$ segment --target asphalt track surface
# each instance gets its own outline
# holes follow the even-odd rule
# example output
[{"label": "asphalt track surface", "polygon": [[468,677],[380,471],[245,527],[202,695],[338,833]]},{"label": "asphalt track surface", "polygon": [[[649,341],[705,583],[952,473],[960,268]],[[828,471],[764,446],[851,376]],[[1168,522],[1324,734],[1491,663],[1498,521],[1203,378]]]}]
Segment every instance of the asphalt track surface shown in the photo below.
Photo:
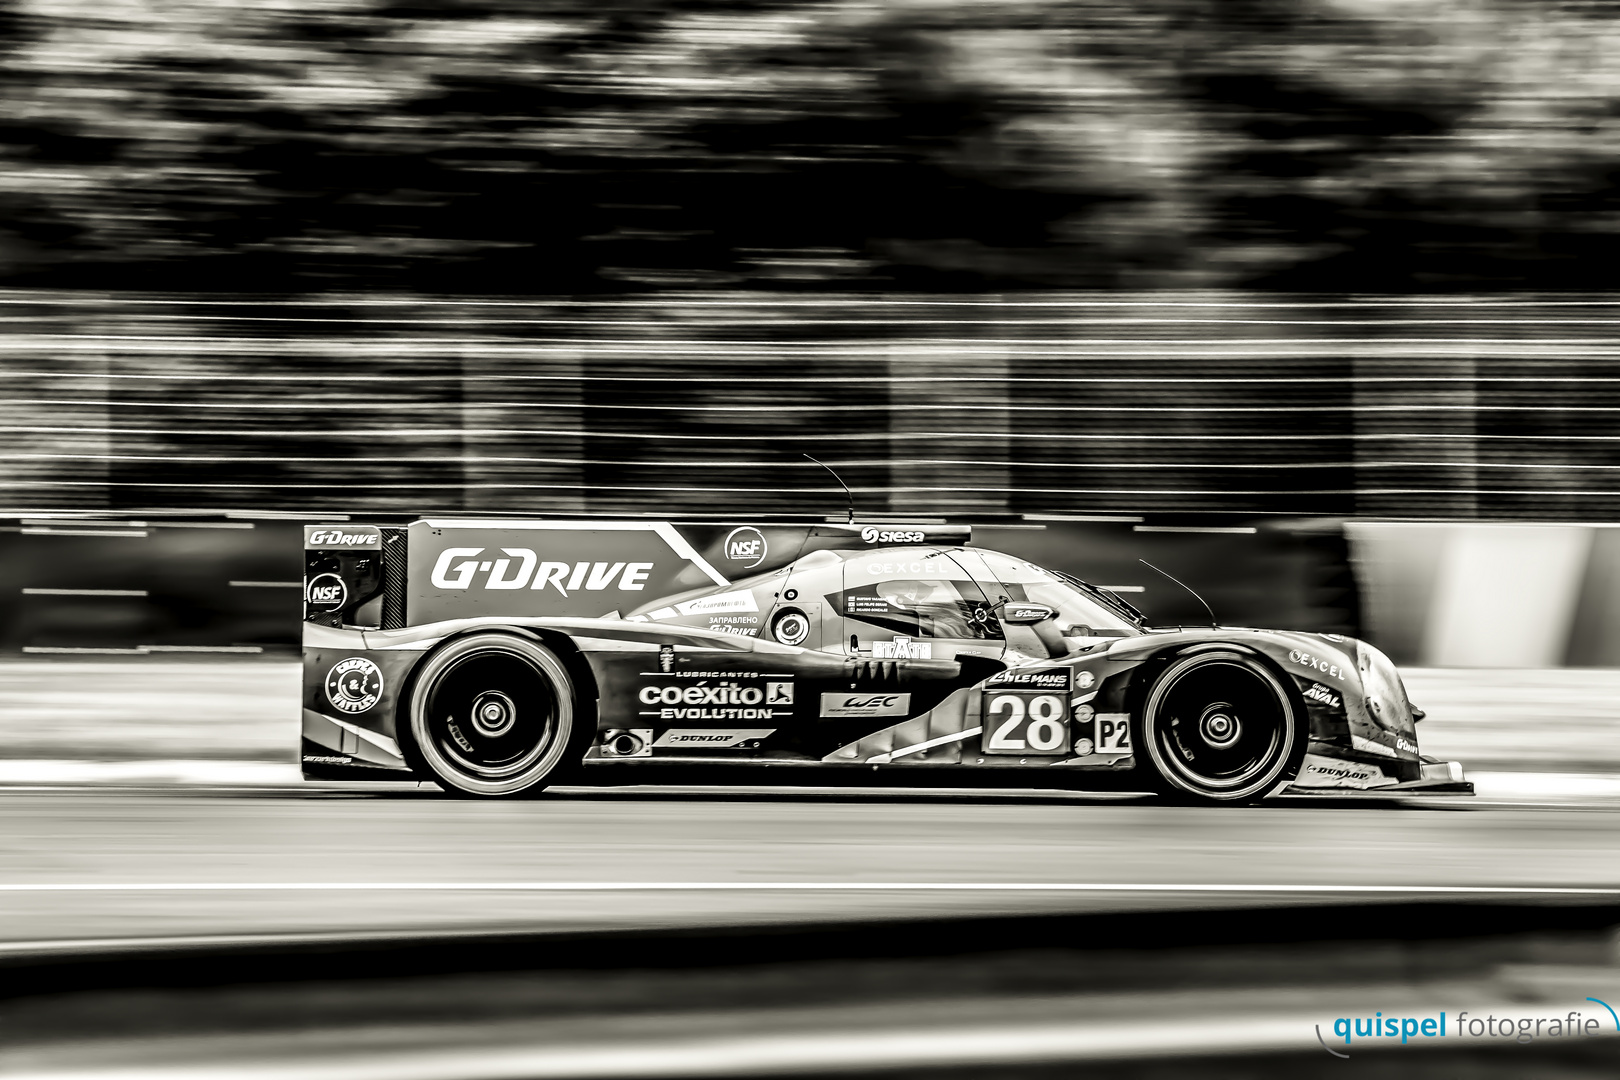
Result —
[{"label": "asphalt track surface", "polygon": [[311,785],[253,789],[36,788],[0,790],[0,950],[33,952],[136,939],[344,935],[487,929],[658,928],[944,916],[1058,913],[1169,907],[1435,899],[1612,902],[1620,893],[1620,810],[1596,807],[1516,807],[1462,798],[1341,803],[1313,800],[1259,808],[1184,809],[1144,800],[1010,794],[572,790],[524,802],[461,801],[415,787],[377,792]]}]

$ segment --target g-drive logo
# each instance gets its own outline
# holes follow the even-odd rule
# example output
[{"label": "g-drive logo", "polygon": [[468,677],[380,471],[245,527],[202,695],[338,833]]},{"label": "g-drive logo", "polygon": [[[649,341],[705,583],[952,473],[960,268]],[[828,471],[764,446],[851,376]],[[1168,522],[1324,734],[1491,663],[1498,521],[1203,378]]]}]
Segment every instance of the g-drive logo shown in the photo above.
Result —
[{"label": "g-drive logo", "polygon": [[349,547],[354,548],[375,547],[380,545],[380,534],[375,531],[345,531],[341,529],[318,529],[309,532],[306,538],[306,546],[327,548],[338,547]]},{"label": "g-drive logo", "polygon": [[499,591],[530,589],[538,592],[552,586],[565,597],[576,590],[599,591],[614,589],[621,591],[641,591],[655,564],[651,562],[582,562],[540,561],[533,550],[525,548],[500,548],[505,557],[485,560],[478,559],[486,548],[453,547],[443,550],[435,563],[430,579],[432,586],[445,590],[467,590],[473,588],[476,581],[480,588]]},{"label": "g-drive logo", "polygon": [[896,544],[911,543],[922,543],[926,538],[926,534],[920,531],[881,531],[872,525],[863,528],[860,535],[863,542],[870,543],[892,543]]}]

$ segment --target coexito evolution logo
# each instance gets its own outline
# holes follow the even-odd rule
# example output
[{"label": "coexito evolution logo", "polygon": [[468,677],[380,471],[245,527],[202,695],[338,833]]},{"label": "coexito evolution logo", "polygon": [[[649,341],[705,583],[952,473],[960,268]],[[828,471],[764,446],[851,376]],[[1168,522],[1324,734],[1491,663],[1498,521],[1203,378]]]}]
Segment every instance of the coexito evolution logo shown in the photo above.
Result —
[{"label": "coexito evolution logo", "polygon": [[1386,1015],[1381,1009],[1368,1016],[1334,1018],[1329,1035],[1317,1024],[1316,1034],[1324,1049],[1335,1057],[1347,1058],[1351,1047],[1377,1048],[1418,1043],[1433,1044],[1434,1040],[1465,1041],[1472,1045],[1491,1042],[1523,1045],[1542,1040],[1564,1041],[1620,1034],[1620,1015],[1605,1001],[1591,996],[1584,1000],[1602,1008],[1596,1009],[1586,1006],[1560,1013],[1529,1009],[1506,1015],[1465,1010],[1455,1012],[1443,1011],[1427,1015]]}]

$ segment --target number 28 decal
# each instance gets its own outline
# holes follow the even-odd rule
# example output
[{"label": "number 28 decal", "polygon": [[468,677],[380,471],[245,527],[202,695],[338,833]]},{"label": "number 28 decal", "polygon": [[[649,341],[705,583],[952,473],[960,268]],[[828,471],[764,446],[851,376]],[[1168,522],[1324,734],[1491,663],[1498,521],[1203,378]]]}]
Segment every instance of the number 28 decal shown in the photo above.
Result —
[{"label": "number 28 decal", "polygon": [[1009,691],[986,694],[983,748],[984,753],[1033,755],[1067,755],[1071,749],[1065,696]]}]

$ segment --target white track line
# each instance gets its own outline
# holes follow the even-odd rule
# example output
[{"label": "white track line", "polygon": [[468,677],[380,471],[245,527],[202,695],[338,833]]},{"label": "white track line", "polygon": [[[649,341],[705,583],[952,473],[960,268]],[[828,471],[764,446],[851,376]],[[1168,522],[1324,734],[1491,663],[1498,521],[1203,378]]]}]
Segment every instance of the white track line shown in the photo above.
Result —
[{"label": "white track line", "polygon": [[1425,885],[1390,884],[1144,883],[808,881],[796,882],[761,882],[533,881],[379,881],[154,882],[0,882],[0,893],[197,892],[227,892],[434,891],[477,892],[500,891],[547,893],[598,892],[808,892],[845,891],[872,892],[1044,892],[1077,893],[1277,893],[1299,895],[1513,895],[1620,896],[1620,887]]},{"label": "white track line", "polygon": [[[847,1029],[737,1034],[693,1033],[660,1037],[622,1036],[611,1041],[533,1042],[528,1045],[389,1048],[362,1054],[300,1054],[294,1049],[281,1060],[184,1060],[155,1063],[8,1070],[8,1076],[58,1080],[190,1080],[228,1075],[239,1080],[544,1080],[551,1078],[653,1078],[814,1074],[1052,1063],[1070,1061],[1184,1058],[1190,1056],[1316,1051],[1323,1014],[1296,1008],[1281,1013],[1100,1020],[1078,1015],[1055,1022],[904,1025],[876,1030]],[[1514,1015],[1563,1020],[1568,1010],[1537,1005],[1518,1009]],[[1351,1047],[1352,1053],[1397,1051],[1402,1046],[1381,1040]],[[1486,1039],[1462,1038],[1456,1048],[1476,1049]],[[1602,1030],[1593,1034],[1613,1039],[1615,1032]],[[1423,1049],[1452,1048],[1439,1041]]]}]

